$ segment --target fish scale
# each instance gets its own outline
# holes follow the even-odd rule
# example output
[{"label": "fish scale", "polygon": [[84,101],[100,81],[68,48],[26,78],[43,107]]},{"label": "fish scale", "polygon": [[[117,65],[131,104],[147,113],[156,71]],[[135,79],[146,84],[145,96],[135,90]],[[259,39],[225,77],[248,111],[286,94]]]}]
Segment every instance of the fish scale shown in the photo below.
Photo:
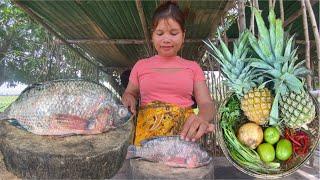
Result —
[{"label": "fish scale", "polygon": [[26,88],[20,95],[4,112],[0,117],[0,120],[7,119],[13,119],[18,122],[18,124],[30,132],[41,135],[61,135],[86,134],[96,134],[104,132],[116,127],[120,126],[128,121],[131,115],[127,108],[120,104],[119,100],[114,98],[111,92],[107,88],[100,84],[93,82],[82,80],[57,80],[33,85]]}]

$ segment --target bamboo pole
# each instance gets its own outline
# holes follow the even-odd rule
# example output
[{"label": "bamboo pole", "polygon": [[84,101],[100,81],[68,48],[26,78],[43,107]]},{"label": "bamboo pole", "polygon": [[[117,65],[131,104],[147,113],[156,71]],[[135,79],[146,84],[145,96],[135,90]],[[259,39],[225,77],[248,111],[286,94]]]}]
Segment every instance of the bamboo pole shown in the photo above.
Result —
[{"label": "bamboo pole", "polygon": [[245,3],[244,5],[245,1],[243,0],[238,0],[238,9],[239,15],[238,22],[239,30],[239,34],[240,34],[244,31],[246,27],[245,14]]},{"label": "bamboo pole", "polygon": [[318,61],[318,83],[320,83],[320,38],[319,31],[317,25],[316,19],[313,11],[312,6],[309,0],[305,0],[306,8],[308,12],[312,26],[313,31],[315,40],[316,42],[316,49]]},{"label": "bamboo pole", "polygon": [[136,7],[138,11],[140,19],[142,26],[145,39],[146,43],[149,56],[152,56],[153,55],[151,41],[150,42],[151,37],[148,30],[147,25],[145,14],[143,10],[143,8],[141,0],[136,0],[135,3],[136,3]]},{"label": "bamboo pole", "polygon": [[[305,40],[305,59],[306,67],[310,70],[311,70],[310,63],[310,45],[308,29],[308,24],[306,11],[305,2],[304,0],[299,1],[301,2],[302,15],[303,21],[303,25]],[[309,74],[307,77],[307,86],[309,90],[312,90],[312,82],[311,77]]]},{"label": "bamboo pole", "polygon": [[255,8],[255,1],[250,1],[251,11],[250,26],[250,28],[249,28],[253,35],[254,33],[255,35],[254,28],[254,14],[252,9],[253,9],[254,6]]},{"label": "bamboo pole", "polygon": [[[66,40],[68,43],[73,44],[108,44],[106,45],[113,44],[146,44],[147,42],[143,39],[105,39],[101,38],[97,39],[96,38],[92,39],[72,39]],[[203,42],[203,39],[187,39],[183,42],[188,43],[196,43]],[[55,39],[54,44],[63,44],[64,42],[60,40],[56,40]],[[152,42],[151,40],[150,42]]]},{"label": "bamboo pole", "polygon": [[[297,11],[292,15],[288,18],[287,18],[285,22],[284,20],[283,26],[285,27],[291,23],[299,17],[300,17],[301,14],[302,16],[302,10],[300,9],[301,10]],[[318,1],[311,1],[311,5],[313,5]]]},{"label": "bamboo pole", "polygon": [[259,0],[253,0],[254,2],[255,7],[258,9],[259,9]]},{"label": "bamboo pole", "polygon": [[272,7],[275,8],[276,0],[273,0]]},{"label": "bamboo pole", "polygon": [[[64,43],[66,42],[70,44],[107,44],[105,45],[112,44],[144,44],[146,43],[144,39],[71,39],[63,41],[58,39],[57,39],[52,42],[56,45],[66,44]],[[186,43],[199,43],[203,42],[203,39],[187,39],[183,42]],[[304,40],[295,40],[295,43],[298,44],[305,44]],[[238,38],[228,38],[228,42],[232,42]],[[310,41],[311,45],[315,45],[315,41],[311,40]],[[212,41],[217,39],[215,38],[211,38]]]},{"label": "bamboo pole", "polygon": [[279,0],[280,4],[280,11],[281,17],[281,21],[284,22],[284,13],[283,0]]},{"label": "bamboo pole", "polygon": [[272,7],[273,1],[272,0],[268,0],[269,4],[269,9],[273,8]]}]

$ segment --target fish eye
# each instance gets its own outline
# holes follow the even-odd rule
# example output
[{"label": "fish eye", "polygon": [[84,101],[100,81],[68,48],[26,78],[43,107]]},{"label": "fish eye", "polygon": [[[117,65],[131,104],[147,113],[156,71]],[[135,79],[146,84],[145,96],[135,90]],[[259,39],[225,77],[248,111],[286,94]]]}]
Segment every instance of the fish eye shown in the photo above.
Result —
[{"label": "fish eye", "polygon": [[121,117],[126,117],[128,113],[128,109],[123,107],[121,107],[118,112],[118,115]]}]

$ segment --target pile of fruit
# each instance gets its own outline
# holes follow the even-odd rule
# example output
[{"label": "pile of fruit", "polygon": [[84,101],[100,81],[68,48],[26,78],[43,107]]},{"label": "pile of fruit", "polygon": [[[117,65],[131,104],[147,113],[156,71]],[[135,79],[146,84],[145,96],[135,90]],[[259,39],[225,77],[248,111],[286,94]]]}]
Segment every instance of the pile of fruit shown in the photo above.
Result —
[{"label": "pile of fruit", "polygon": [[219,127],[222,132],[224,142],[227,146],[230,157],[238,164],[254,172],[265,173],[269,174],[280,172],[282,167],[292,159],[305,156],[310,151],[310,135],[307,125],[315,119],[316,113],[315,102],[310,95],[305,89],[304,79],[306,74],[311,73],[303,65],[305,61],[298,61],[297,50],[294,46],[294,38],[284,31],[281,19],[276,19],[274,11],[270,10],[268,18],[269,24],[268,29],[259,11],[255,9],[253,9],[258,29],[258,35],[257,37],[248,30],[242,32],[238,39],[233,43],[233,48],[231,51],[219,36],[219,40],[221,48],[219,48],[211,42],[206,42],[212,56],[218,61],[221,66],[221,70],[226,79],[225,83],[229,87],[231,94],[226,103],[220,109],[220,118]]}]

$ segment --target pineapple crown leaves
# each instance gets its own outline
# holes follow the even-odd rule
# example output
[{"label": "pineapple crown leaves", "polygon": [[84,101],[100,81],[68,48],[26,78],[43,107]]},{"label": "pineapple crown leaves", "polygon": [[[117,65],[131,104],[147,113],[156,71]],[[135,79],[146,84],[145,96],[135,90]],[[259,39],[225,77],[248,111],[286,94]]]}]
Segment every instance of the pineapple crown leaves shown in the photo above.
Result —
[{"label": "pineapple crown leaves", "polygon": [[221,66],[221,70],[227,79],[225,82],[227,86],[239,96],[241,97],[248,91],[253,87],[257,86],[256,85],[255,81],[252,79],[255,72],[255,70],[247,64],[251,63],[247,57],[248,51],[248,43],[249,45],[248,37],[250,33],[247,29],[241,33],[239,37],[233,44],[233,49],[232,54],[226,45],[221,38],[220,33],[218,33],[218,38],[221,48],[221,49],[217,48],[210,40],[204,42],[209,49],[209,54],[216,59]]},{"label": "pineapple crown leaves", "polygon": [[304,75],[310,72],[304,67],[303,68],[304,61],[296,62],[298,60],[296,52],[298,48],[294,49],[294,36],[289,37],[288,33],[283,31],[282,22],[280,19],[276,19],[275,14],[273,9],[270,10],[268,18],[269,24],[269,30],[266,26],[260,12],[257,9],[253,8],[253,12],[256,18],[258,29],[258,39],[253,34],[249,35],[249,41],[252,48],[255,51],[259,58],[255,58],[251,64],[251,66],[255,67],[262,73],[266,75],[270,80],[263,83],[273,82],[273,87],[275,91],[275,98],[272,105],[272,109],[270,115],[270,119],[269,124],[274,125],[278,123],[279,119],[278,117],[279,115],[278,105],[280,97],[290,91],[298,93],[303,91],[303,83],[300,78],[303,74]]}]

